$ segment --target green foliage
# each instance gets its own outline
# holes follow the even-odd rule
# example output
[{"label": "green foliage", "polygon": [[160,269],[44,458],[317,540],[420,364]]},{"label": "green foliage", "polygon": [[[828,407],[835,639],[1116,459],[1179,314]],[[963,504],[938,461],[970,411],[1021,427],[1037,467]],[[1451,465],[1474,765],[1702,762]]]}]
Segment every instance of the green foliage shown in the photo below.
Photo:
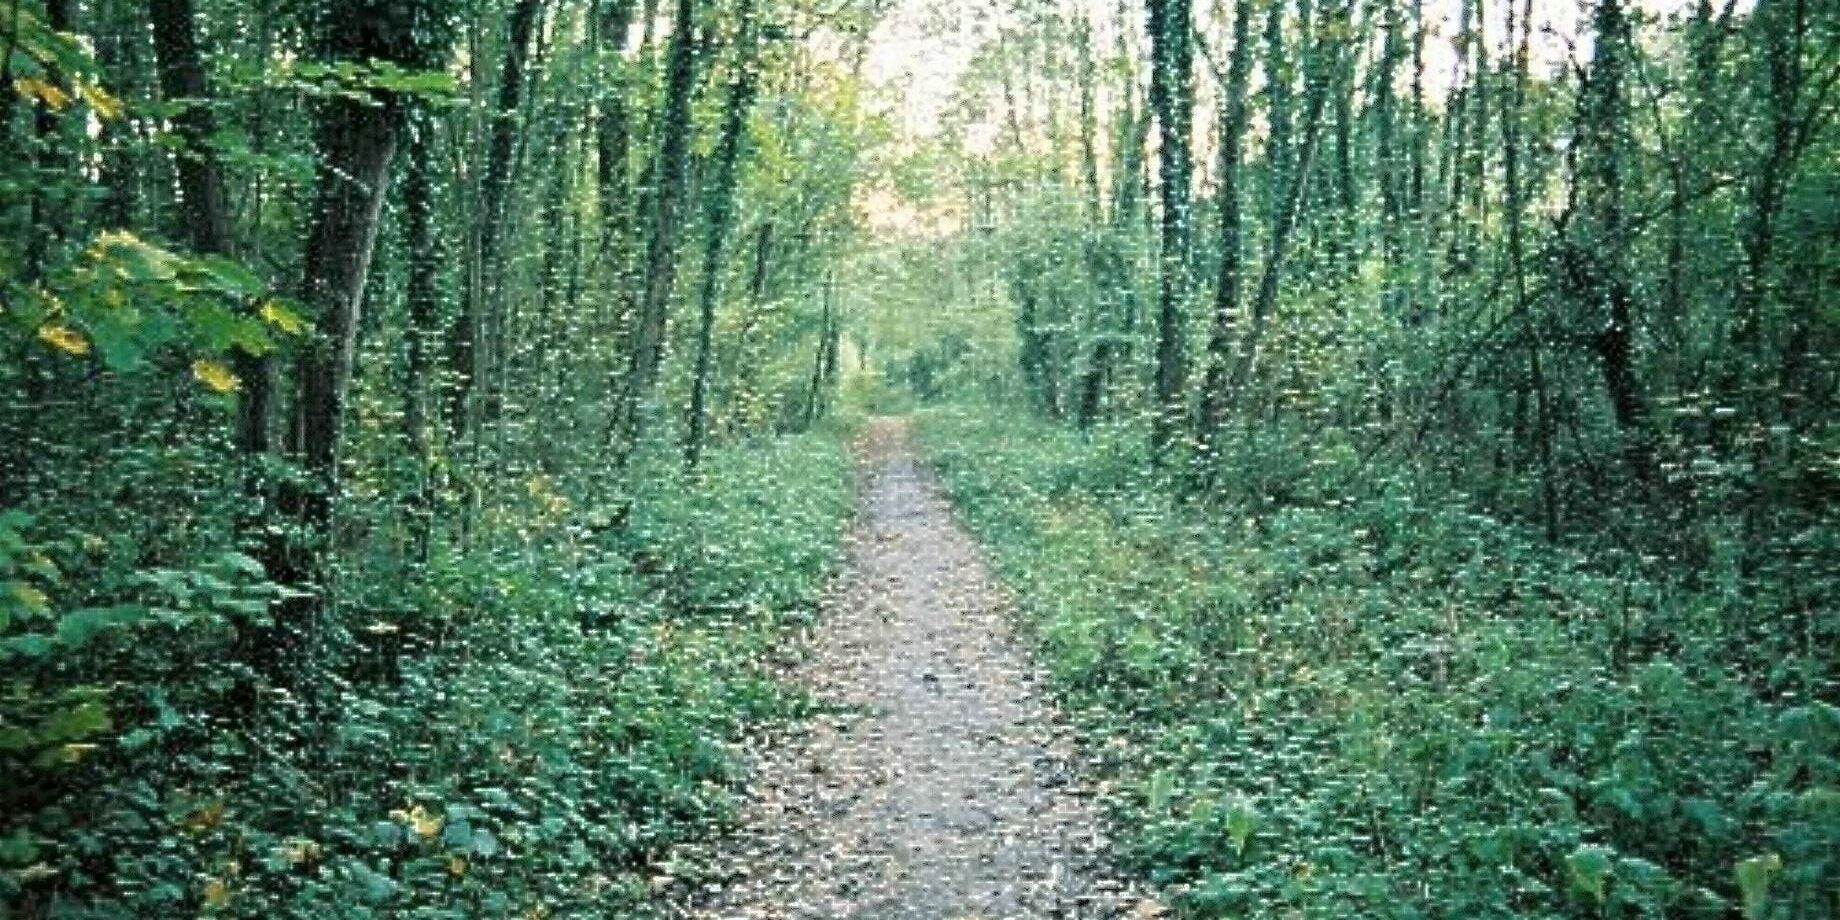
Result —
[{"label": "green foliage", "polygon": [[[527,527],[483,533],[479,548],[388,577],[381,557],[356,562],[350,633],[333,713],[311,714],[286,688],[264,685],[228,662],[241,627],[260,626],[283,596],[248,558],[234,555],[134,575],[113,605],[55,613],[59,576],[29,517],[0,514],[0,573],[9,677],[0,722],[7,822],[0,834],[0,903],[22,916],[415,917],[633,917],[644,909],[646,869],[676,844],[705,836],[733,815],[733,795],[742,777],[731,745],[749,727],[803,712],[807,704],[772,680],[768,654],[789,629],[809,624],[849,509],[848,463],[834,436],[816,435],[712,453],[699,479],[689,479],[672,463],[643,466],[627,529],[590,531],[576,513],[526,518]],[[95,672],[113,675],[106,686],[70,681]],[[534,490],[531,503],[553,509],[559,497]],[[242,690],[257,693],[256,712],[246,711]]]},{"label": "green foliage", "polygon": [[30,292],[18,292],[17,307],[0,317],[10,338],[36,337],[38,346],[78,359],[93,354],[112,372],[135,372],[166,356],[199,357],[193,371],[200,383],[222,394],[236,390],[240,383],[214,358],[236,352],[262,356],[276,351],[281,341],[304,334],[308,324],[300,309],[272,296],[264,281],[231,260],[215,257],[189,258],[144,241],[127,232],[101,232],[80,257]]},{"label": "green foliage", "polygon": [[1110,426],[1087,437],[978,410],[930,412],[919,429],[929,455],[1018,596],[1053,678],[1110,784],[1127,863],[1169,888],[1186,917],[1624,917],[1819,917],[1836,911],[1840,708],[1784,689],[1764,689],[1738,668],[1722,623],[1739,619],[1741,599],[1644,578],[1565,555],[1456,503],[1425,504],[1402,482],[1318,502],[1177,509],[1143,472],[1141,431]]}]

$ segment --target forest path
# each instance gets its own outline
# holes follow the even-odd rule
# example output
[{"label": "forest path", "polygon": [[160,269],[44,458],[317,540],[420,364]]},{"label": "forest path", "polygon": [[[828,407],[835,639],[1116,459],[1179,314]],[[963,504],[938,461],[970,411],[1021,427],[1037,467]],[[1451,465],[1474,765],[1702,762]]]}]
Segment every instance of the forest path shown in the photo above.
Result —
[{"label": "forest path", "polygon": [[752,800],[722,858],[734,880],[702,895],[686,915],[707,920],[857,918],[883,920],[1007,920],[1025,918],[1156,917],[1160,906],[1127,894],[1125,886],[1107,874],[1103,826],[1089,793],[1073,779],[1073,741],[1052,713],[1025,654],[1006,624],[1004,602],[972,539],[958,523],[929,474],[916,464],[904,419],[874,421],[858,447],[859,515],[848,545],[848,565],[793,677],[823,701],[853,714],[821,716],[755,753]]}]

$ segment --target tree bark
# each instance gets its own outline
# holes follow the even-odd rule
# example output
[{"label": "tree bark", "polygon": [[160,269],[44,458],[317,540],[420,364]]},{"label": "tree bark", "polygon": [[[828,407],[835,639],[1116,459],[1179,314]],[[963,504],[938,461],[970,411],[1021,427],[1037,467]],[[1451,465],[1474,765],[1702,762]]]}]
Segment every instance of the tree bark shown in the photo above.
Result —
[{"label": "tree bark", "polygon": [[435,215],[432,119],[418,106],[411,116],[408,128],[408,168],[402,192],[409,273],[405,298],[408,316],[407,343],[407,379],[404,410],[405,434],[417,466],[419,486],[410,514],[415,558],[425,564],[429,558],[435,509],[433,477],[433,453],[429,403],[435,387],[434,368],[439,328],[438,270],[442,260],[434,225]]},{"label": "tree bark", "polygon": [[[185,106],[173,119],[180,146],[176,162],[182,205],[183,233],[190,247],[199,254],[233,257],[236,253],[222,166],[210,141],[217,130],[203,58],[194,30],[196,15],[192,0],[148,0],[160,91],[164,101]],[[238,349],[232,358],[243,385],[239,400],[236,443],[243,454],[256,457],[271,450],[272,372],[270,360]]]},{"label": "tree bark", "polygon": [[1221,262],[1216,287],[1208,348],[1208,362],[1196,435],[1203,446],[1202,462],[1205,485],[1210,486],[1229,396],[1227,390],[1233,350],[1233,339],[1242,297],[1243,218],[1240,185],[1241,164],[1249,122],[1247,98],[1252,55],[1249,2],[1237,3],[1233,27],[1234,44],[1225,87],[1221,120],[1219,197]]},{"label": "tree bark", "polygon": [[481,182],[477,254],[482,270],[479,282],[471,285],[465,305],[451,333],[454,384],[448,416],[456,440],[464,439],[476,422],[496,413],[475,404],[475,395],[492,369],[487,331],[500,307],[502,253],[500,244],[505,218],[515,142],[518,136],[518,109],[522,98],[530,41],[542,0],[517,0],[509,21],[500,80],[491,114],[487,159]]},{"label": "tree bark", "polygon": [[[1266,248],[1266,255],[1247,330],[1241,339],[1227,387],[1227,407],[1229,411],[1240,401],[1251,379],[1270,317],[1275,310],[1293,232],[1297,224],[1322,132],[1322,117],[1335,75],[1344,62],[1339,46],[1331,41],[1318,41],[1312,56],[1316,61],[1311,68],[1301,144]],[[1336,34],[1350,12],[1347,5],[1339,3],[1332,8],[1328,21],[1331,35]]]},{"label": "tree bark", "polygon": [[[364,100],[340,94],[323,100],[315,114],[316,188],[302,265],[302,297],[317,317],[313,338],[297,363],[294,446],[304,468],[304,481],[288,481],[281,486],[278,504],[293,526],[292,543],[271,543],[266,561],[273,579],[302,593],[283,604],[277,615],[284,648],[270,649],[271,660],[257,663],[307,693],[313,720],[322,723],[330,713],[331,696],[303,677],[324,664],[325,649],[334,635],[332,567],[334,514],[340,490],[339,466],[346,401],[351,381],[365,288],[406,102],[396,94],[372,90]],[[430,48],[439,49],[413,9],[395,0],[344,0],[326,11],[320,48],[330,61],[386,60],[410,67],[431,66]]]},{"label": "tree bark", "polygon": [[684,448],[686,466],[693,469],[698,465],[707,435],[707,400],[712,366],[713,332],[720,289],[722,255],[733,213],[738,164],[745,139],[747,118],[757,91],[759,73],[756,58],[756,31],[752,0],[741,0],[736,77],[730,88],[715,160],[716,175],[708,197],[706,240],[703,260],[695,359],[687,432]]},{"label": "tree bark", "polygon": [[677,0],[674,27],[670,48],[658,153],[654,168],[655,184],[651,198],[651,231],[645,258],[645,283],[630,339],[626,373],[614,436],[618,466],[636,448],[644,432],[644,406],[655,388],[665,349],[669,303],[675,283],[675,252],[689,159],[690,107],[695,71],[695,0]]},{"label": "tree bark", "polygon": [[1192,73],[1192,29],[1189,0],[1149,0],[1149,29],[1152,48],[1150,104],[1159,128],[1158,176],[1162,207],[1159,223],[1160,245],[1159,286],[1152,451],[1159,464],[1166,462],[1182,424],[1185,411],[1186,366],[1185,315],[1189,290],[1189,188],[1192,171],[1190,144],[1193,96]]},{"label": "tree bark", "polygon": [[[1502,105],[1504,185],[1509,266],[1514,292],[1514,308],[1523,325],[1527,349],[1529,376],[1535,399],[1534,450],[1540,468],[1541,518],[1546,539],[1556,543],[1560,535],[1558,498],[1553,449],[1553,420],[1550,391],[1546,375],[1540,324],[1535,320],[1527,286],[1522,171],[1523,146],[1521,132],[1525,111],[1525,96],[1529,73],[1529,48],[1531,32],[1532,0],[1526,0],[1521,8],[1520,35],[1514,52],[1511,88]],[[1508,9],[1508,38],[1513,41],[1517,21],[1512,3]]]},{"label": "tree bark", "polygon": [[1646,412],[1635,362],[1632,293],[1628,278],[1627,252],[1628,244],[1623,201],[1623,149],[1627,107],[1625,78],[1630,39],[1622,0],[1599,0],[1593,19],[1595,50],[1587,81],[1580,94],[1578,124],[1578,166],[1573,180],[1582,214],[1568,216],[1569,231],[1563,267],[1569,292],[1598,327],[1592,341],[1629,471],[1638,482],[1647,482],[1653,473],[1645,428]]}]

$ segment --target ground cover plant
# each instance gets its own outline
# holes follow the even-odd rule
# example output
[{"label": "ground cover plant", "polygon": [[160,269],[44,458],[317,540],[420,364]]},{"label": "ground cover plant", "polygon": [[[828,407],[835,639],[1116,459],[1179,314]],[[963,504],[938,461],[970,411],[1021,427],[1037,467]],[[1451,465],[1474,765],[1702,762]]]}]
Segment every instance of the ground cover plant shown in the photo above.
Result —
[{"label": "ground cover plant", "polygon": [[[1269,917],[1830,917],[1834,903],[1840,676],[1840,320],[1840,3],[1761,0],[0,0],[0,916],[624,917],[717,910],[710,884],[796,875],[833,914]],[[840,445],[866,416],[906,416],[1017,597],[1043,682],[895,418],[875,418],[851,468]],[[845,561],[842,630],[789,645],[837,561]],[[1077,714],[1113,820],[1093,820],[1057,711]],[[851,491],[853,474],[876,553],[839,554]],[[878,570],[893,546],[953,546],[952,564]],[[796,834],[756,834],[771,801],[793,802]],[[916,769],[826,771],[896,751]],[[847,860],[813,846],[861,838]]]},{"label": "ground cover plant", "polygon": [[486,534],[467,556],[435,560],[411,580],[358,570],[352,603],[367,612],[352,631],[329,714],[302,713],[295,694],[277,687],[241,713],[235,634],[275,590],[243,556],[209,558],[189,568],[53,575],[59,548],[31,546],[29,521],[10,533],[5,562],[32,570],[13,584],[44,592],[37,630],[12,634],[6,647],[14,707],[41,706],[45,720],[7,735],[6,903],[18,916],[170,916],[193,911],[224,917],[635,917],[647,909],[661,862],[676,843],[703,839],[730,819],[741,778],[734,746],[748,730],[804,713],[808,703],[775,680],[773,652],[790,632],[811,626],[849,507],[848,470],[840,443],[829,433],[710,453],[705,476],[691,481],[666,463],[633,502],[631,529],[619,536],[578,531],[546,505],[557,499],[533,491],[518,533]]},{"label": "ground cover plant", "polygon": [[929,412],[920,426],[927,452],[1010,586],[1096,762],[1110,778],[1124,861],[1168,887],[1185,917],[1818,917],[1834,913],[1840,821],[1834,791],[1840,752],[1840,709],[1804,691],[1827,662],[1786,657],[1766,682],[1754,681],[1733,649],[1727,598],[1607,572],[1456,502],[1424,503],[1402,482],[1313,506],[1170,509],[1142,473],[1140,433],[1107,431],[1087,437],[976,409]]},{"label": "ground cover plant", "polygon": [[849,204],[884,122],[853,101],[863,82],[810,35],[846,27],[795,3],[372,0],[303,3],[21,0],[0,11],[0,917],[633,917],[656,909],[659,863],[675,845],[715,834],[733,815],[740,740],[808,705],[773,678],[782,638],[810,624],[849,512],[849,473],[833,408],[839,331],[833,278],[863,224]]}]

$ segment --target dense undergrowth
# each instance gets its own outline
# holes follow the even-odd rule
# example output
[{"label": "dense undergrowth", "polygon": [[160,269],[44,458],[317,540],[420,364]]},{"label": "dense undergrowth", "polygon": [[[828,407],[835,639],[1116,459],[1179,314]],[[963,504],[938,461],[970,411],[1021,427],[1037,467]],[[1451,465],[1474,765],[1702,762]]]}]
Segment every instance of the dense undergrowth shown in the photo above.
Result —
[{"label": "dense undergrowth", "polygon": [[728,744],[748,726],[802,712],[805,702],[772,680],[770,648],[786,629],[809,623],[850,507],[847,461],[835,435],[813,434],[711,453],[698,479],[687,480],[674,460],[636,469],[641,485],[625,527],[583,526],[594,518],[537,478],[501,519],[487,520],[464,556],[441,550],[425,568],[388,572],[357,567],[343,577],[348,609],[364,612],[336,686],[331,713],[315,713],[283,688],[268,688],[254,705],[238,698],[237,634],[267,612],[276,592],[248,558],[222,555],[148,572],[95,544],[40,543],[45,526],[15,514],[0,521],[0,582],[11,582],[1,656],[13,715],[37,698],[49,721],[9,723],[0,738],[5,829],[0,830],[0,917],[625,918],[644,915],[650,864],[676,843],[708,835],[730,816],[738,777]]},{"label": "dense undergrowth", "polygon": [[1744,917],[1756,920],[1840,916],[1840,710],[1821,698],[1822,649],[1778,649],[1760,676],[1742,667],[1744,634],[1723,625],[1746,621],[1746,595],[1644,580],[1564,553],[1517,529],[1377,474],[1362,496],[1268,507],[1171,510],[1170,494],[1147,476],[1141,431],[1081,434],[980,409],[923,414],[919,440],[1020,603],[1063,698],[1112,784],[1125,862],[1168,888],[1183,917]]}]

